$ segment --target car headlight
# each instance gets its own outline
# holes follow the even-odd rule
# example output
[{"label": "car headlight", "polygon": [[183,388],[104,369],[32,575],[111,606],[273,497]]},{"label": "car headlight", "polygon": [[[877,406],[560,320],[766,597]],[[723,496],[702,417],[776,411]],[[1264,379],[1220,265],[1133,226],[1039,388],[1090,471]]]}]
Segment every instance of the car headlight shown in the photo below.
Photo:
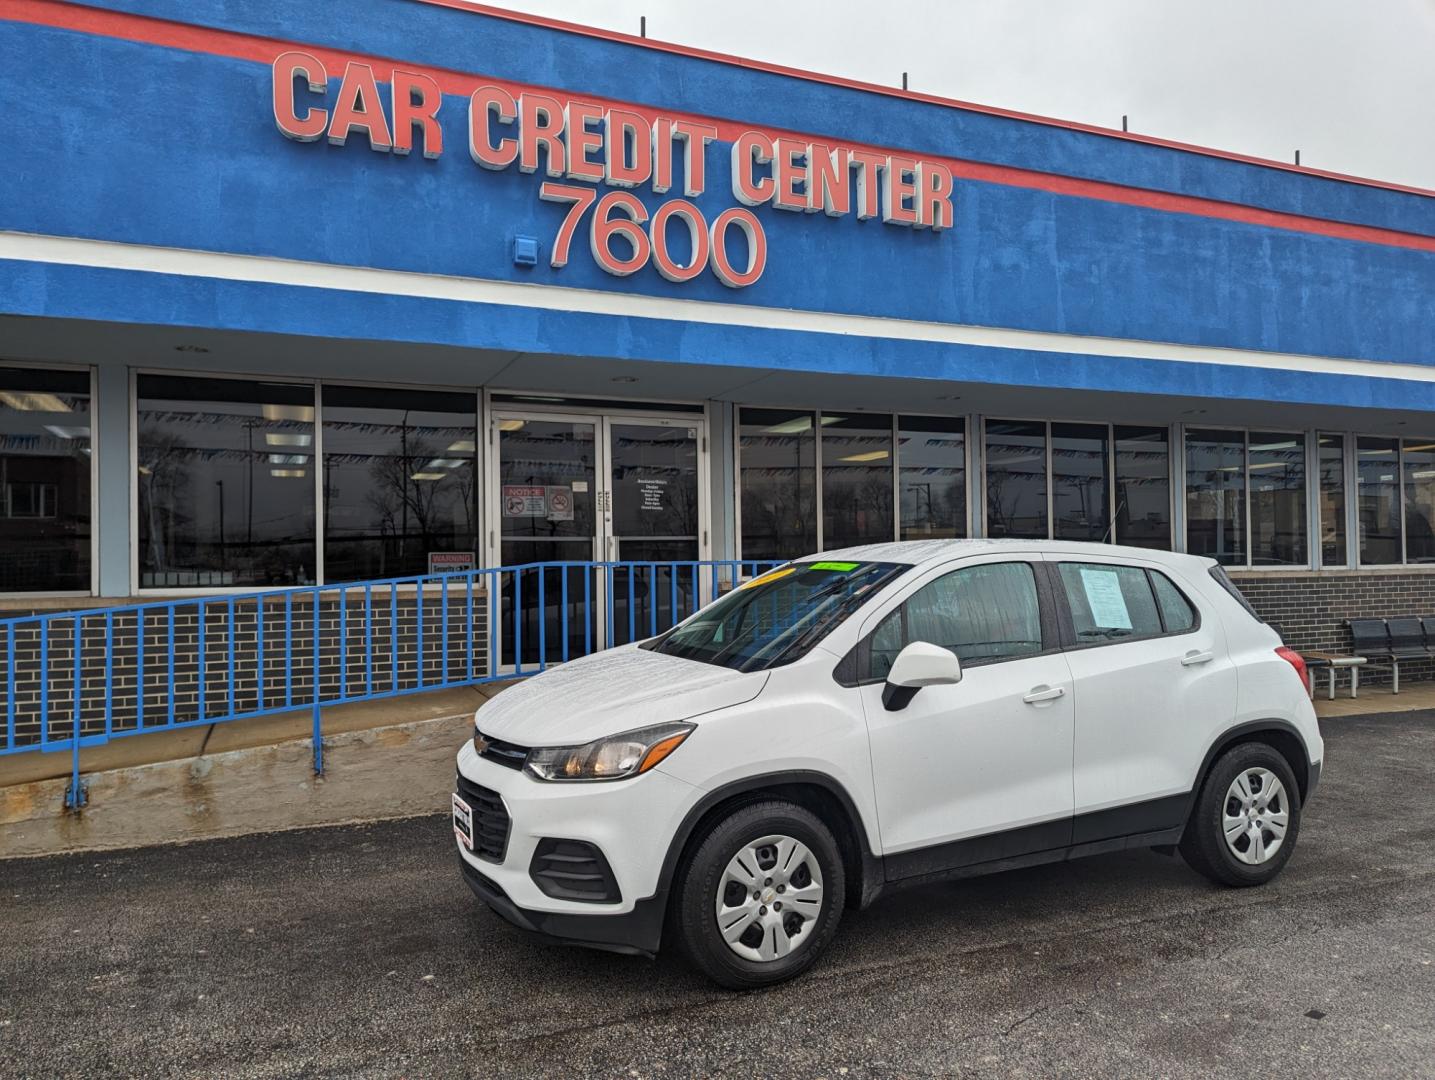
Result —
[{"label": "car headlight", "polygon": [[524,767],[536,778],[547,781],[588,781],[615,780],[639,775],[654,767],[680,745],[695,728],[694,724],[670,723],[602,738],[581,746],[530,749]]}]

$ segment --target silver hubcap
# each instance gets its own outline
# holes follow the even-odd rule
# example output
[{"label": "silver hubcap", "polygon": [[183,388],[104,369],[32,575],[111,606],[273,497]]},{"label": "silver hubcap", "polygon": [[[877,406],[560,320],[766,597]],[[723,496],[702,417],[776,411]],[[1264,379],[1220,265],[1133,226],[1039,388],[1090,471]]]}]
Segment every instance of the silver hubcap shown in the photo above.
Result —
[{"label": "silver hubcap", "polygon": [[823,906],[823,880],[816,856],[801,842],[786,835],[768,835],[744,845],[730,860],[719,882],[714,905],[718,930],[734,954],[751,961],[764,962],[779,960],[800,948],[810,937]]},{"label": "silver hubcap", "polygon": [[1228,847],[1238,860],[1249,865],[1260,865],[1274,857],[1284,843],[1289,823],[1289,808],[1285,786],[1275,774],[1265,768],[1250,768],[1238,774],[1228,789],[1223,816],[1223,832]]}]

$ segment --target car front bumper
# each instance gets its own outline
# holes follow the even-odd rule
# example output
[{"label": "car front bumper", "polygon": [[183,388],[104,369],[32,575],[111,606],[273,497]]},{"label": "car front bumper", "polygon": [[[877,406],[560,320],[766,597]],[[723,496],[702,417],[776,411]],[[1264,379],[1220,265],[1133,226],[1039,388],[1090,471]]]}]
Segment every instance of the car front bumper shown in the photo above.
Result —
[{"label": "car front bumper", "polygon": [[[491,909],[521,928],[567,943],[582,944],[624,952],[653,953],[659,946],[666,898],[662,871],[672,842],[689,810],[700,800],[701,790],[658,769],[629,780],[587,783],[544,783],[523,772],[480,758],[467,743],[457,755],[458,770],[466,781],[499,795],[509,820],[507,841],[500,861],[482,858],[467,849],[456,835],[454,840],[465,882]],[[621,897],[615,904],[555,898],[544,893],[530,874],[536,848],[546,838],[588,842],[605,856]]]}]

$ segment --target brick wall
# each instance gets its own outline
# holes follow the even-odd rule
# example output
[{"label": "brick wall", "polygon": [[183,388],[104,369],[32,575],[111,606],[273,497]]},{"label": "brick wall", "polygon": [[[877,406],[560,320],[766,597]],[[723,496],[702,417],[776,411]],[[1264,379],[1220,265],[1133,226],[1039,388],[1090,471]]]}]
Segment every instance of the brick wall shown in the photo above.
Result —
[{"label": "brick wall", "polygon": [[[1402,570],[1326,571],[1315,573],[1230,573],[1232,577],[1257,612],[1268,621],[1279,624],[1288,645],[1298,650],[1351,651],[1351,640],[1345,621],[1356,617],[1435,616],[1435,572]],[[1435,662],[1401,663],[1401,682],[1435,678]],[[1370,668],[1361,673],[1361,683],[1389,684],[1390,671]]]}]

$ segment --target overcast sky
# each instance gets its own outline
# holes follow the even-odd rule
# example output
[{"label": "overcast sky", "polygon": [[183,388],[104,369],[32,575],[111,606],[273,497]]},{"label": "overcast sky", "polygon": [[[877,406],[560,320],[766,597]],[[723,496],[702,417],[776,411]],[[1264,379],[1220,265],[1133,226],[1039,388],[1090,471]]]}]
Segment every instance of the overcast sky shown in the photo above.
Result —
[{"label": "overcast sky", "polygon": [[650,37],[862,80],[899,85],[902,70],[909,71],[913,89],[990,105],[1119,128],[1122,114],[1129,114],[1132,131],[1287,161],[1299,147],[1305,165],[1435,189],[1435,0],[906,0],[806,0],[486,0],[494,5],[635,34],[645,14]]}]

